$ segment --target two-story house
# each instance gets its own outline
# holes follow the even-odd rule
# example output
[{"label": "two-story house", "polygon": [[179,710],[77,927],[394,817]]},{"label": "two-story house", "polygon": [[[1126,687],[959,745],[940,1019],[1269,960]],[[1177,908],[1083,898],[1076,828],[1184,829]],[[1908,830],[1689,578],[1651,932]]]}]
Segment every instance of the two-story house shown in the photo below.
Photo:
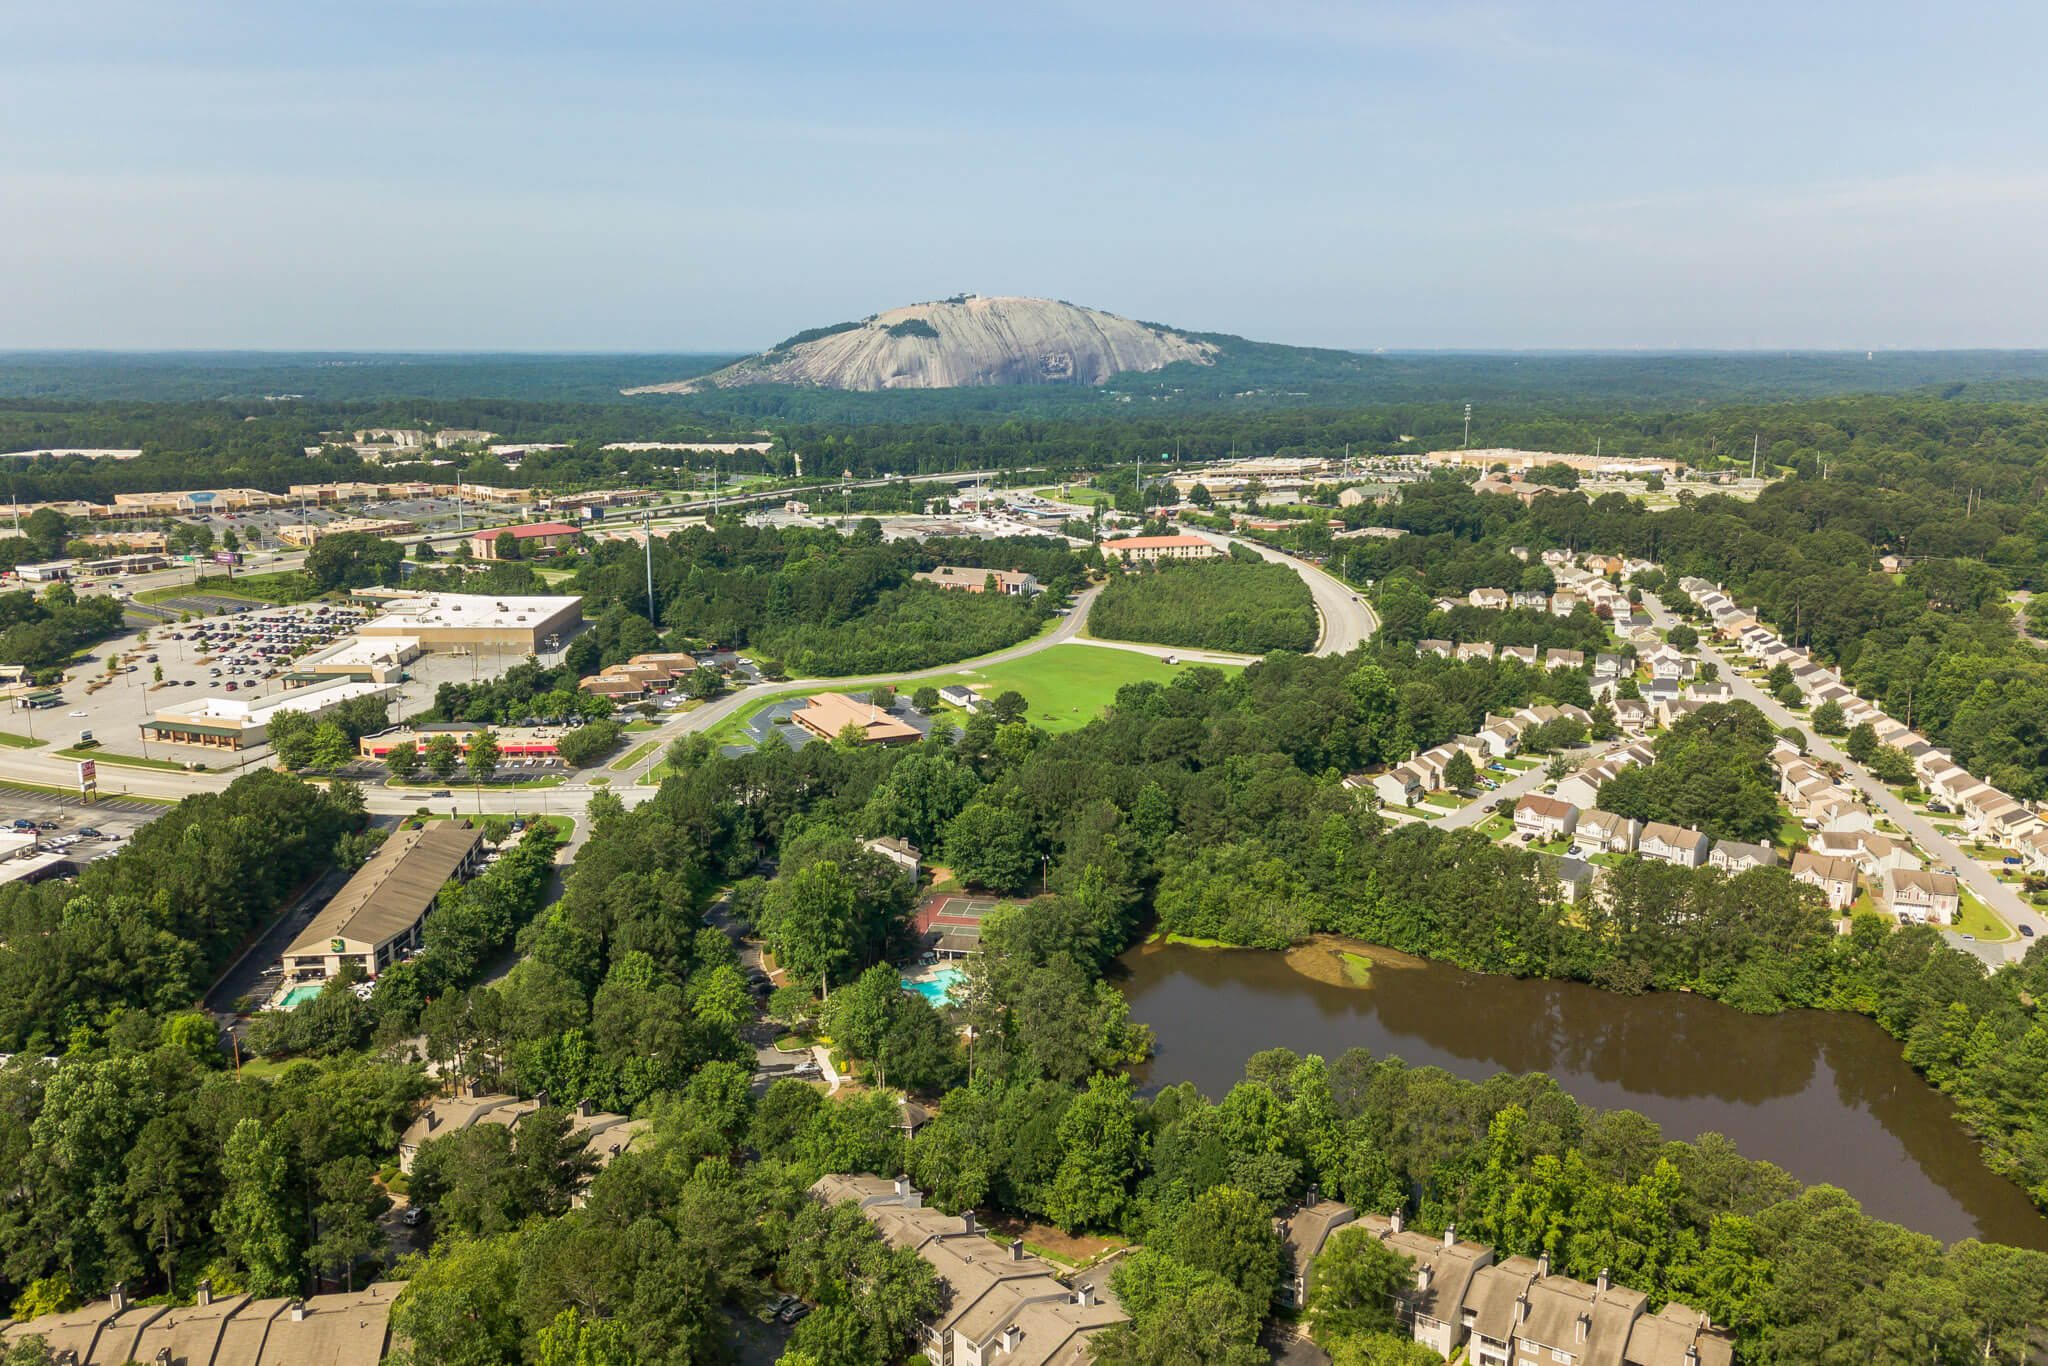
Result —
[{"label": "two-story house", "polygon": [[1884,876],[1883,885],[1889,909],[1903,923],[1954,925],[1959,917],[1960,887],[1957,879],[1949,874],[1907,869],[1891,869]]},{"label": "two-story house", "polygon": [[1660,822],[1649,822],[1643,826],[1637,844],[1637,853],[1642,857],[1685,867],[1699,867],[1706,861],[1712,841],[1704,833]]},{"label": "two-story house", "polygon": [[1574,834],[1575,843],[1588,855],[1605,853],[1622,854],[1635,852],[1642,828],[1641,821],[1595,807],[1581,810]]},{"label": "two-story house", "polygon": [[1778,862],[1775,850],[1769,844],[1758,844],[1727,840],[1717,841],[1708,857],[1709,865],[1722,870],[1733,876],[1754,868],[1776,867]]},{"label": "two-story house", "polygon": [[1514,809],[1513,822],[1517,833],[1534,842],[1545,843],[1570,837],[1576,826],[1579,808],[1571,803],[1537,793],[1531,793],[1521,798]]},{"label": "two-story house", "polygon": [[1854,904],[1858,895],[1860,870],[1856,861],[1843,857],[1831,857],[1803,850],[1794,854],[1791,872],[1795,880],[1817,887],[1822,891],[1828,908],[1838,912],[1846,910]]}]

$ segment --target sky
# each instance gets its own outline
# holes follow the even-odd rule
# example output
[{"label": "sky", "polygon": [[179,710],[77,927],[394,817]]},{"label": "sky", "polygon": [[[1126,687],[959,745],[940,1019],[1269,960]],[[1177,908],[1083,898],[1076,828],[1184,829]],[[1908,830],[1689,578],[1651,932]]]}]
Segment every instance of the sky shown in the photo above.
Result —
[{"label": "sky", "polygon": [[527,0],[73,0],[0,6],[0,348],[754,351],[800,329],[964,291],[1051,296],[1190,329],[1352,349],[2033,348],[2048,342],[2048,136],[2031,69],[2048,36],[2048,5],[1947,0],[1469,3],[1459,0],[1036,0],[1030,5],[812,0],[532,3]]}]

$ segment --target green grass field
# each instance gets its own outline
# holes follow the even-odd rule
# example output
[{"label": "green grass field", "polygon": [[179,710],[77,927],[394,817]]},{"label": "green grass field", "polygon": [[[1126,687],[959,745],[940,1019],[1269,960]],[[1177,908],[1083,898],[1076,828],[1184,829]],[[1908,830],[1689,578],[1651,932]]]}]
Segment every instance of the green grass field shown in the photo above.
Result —
[{"label": "green grass field", "polygon": [[1053,733],[1075,729],[1094,721],[1123,685],[1145,681],[1167,682],[1194,667],[1214,667],[1236,672],[1242,665],[1167,665],[1157,657],[1119,649],[1064,643],[1004,664],[961,672],[901,686],[909,692],[924,686],[942,687],[964,682],[986,698],[1014,688],[1027,699],[1029,722]]},{"label": "green grass field", "polygon": [[109,752],[102,749],[89,749],[67,748],[55,752],[61,756],[75,760],[93,760],[100,763],[123,767],[140,768],[177,772],[185,771],[186,765],[182,762],[151,759]]},{"label": "green grass field", "polygon": [[622,771],[641,761],[656,750],[661,743],[657,741],[648,741],[631,750],[627,754],[611,763],[609,767],[615,771]]},{"label": "green grass field", "polygon": [[0,732],[0,747],[19,748],[34,748],[44,746],[47,742],[43,740],[5,732]]},{"label": "green grass field", "polygon": [[1977,897],[1966,889],[1960,892],[1960,907],[1956,929],[1961,933],[1973,935],[1980,941],[2001,942],[2013,937],[2013,930]]}]

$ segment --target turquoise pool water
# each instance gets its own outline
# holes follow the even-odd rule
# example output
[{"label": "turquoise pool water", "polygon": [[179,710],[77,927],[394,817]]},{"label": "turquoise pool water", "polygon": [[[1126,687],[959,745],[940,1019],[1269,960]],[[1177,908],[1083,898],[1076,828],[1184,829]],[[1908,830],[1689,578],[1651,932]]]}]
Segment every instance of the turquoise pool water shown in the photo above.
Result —
[{"label": "turquoise pool water", "polygon": [[308,984],[292,988],[285,996],[277,1008],[282,1009],[292,1009],[319,995],[323,984]]},{"label": "turquoise pool water", "polygon": [[927,979],[914,982],[906,979],[901,983],[906,989],[914,991],[923,996],[935,1007],[943,1007],[953,986],[963,975],[959,968],[944,967],[935,970]]}]

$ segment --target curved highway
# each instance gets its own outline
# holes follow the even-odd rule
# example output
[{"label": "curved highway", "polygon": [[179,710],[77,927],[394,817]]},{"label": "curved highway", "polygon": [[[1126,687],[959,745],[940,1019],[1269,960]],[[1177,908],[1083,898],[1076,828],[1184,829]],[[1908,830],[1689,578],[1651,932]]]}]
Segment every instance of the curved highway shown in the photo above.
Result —
[{"label": "curved highway", "polygon": [[1351,587],[1306,560],[1242,538],[1197,530],[1192,532],[1217,543],[1244,545],[1270,562],[1285,564],[1294,569],[1311,591],[1322,624],[1315,656],[1345,655],[1363,643],[1377,631],[1380,624],[1374,612]]}]

